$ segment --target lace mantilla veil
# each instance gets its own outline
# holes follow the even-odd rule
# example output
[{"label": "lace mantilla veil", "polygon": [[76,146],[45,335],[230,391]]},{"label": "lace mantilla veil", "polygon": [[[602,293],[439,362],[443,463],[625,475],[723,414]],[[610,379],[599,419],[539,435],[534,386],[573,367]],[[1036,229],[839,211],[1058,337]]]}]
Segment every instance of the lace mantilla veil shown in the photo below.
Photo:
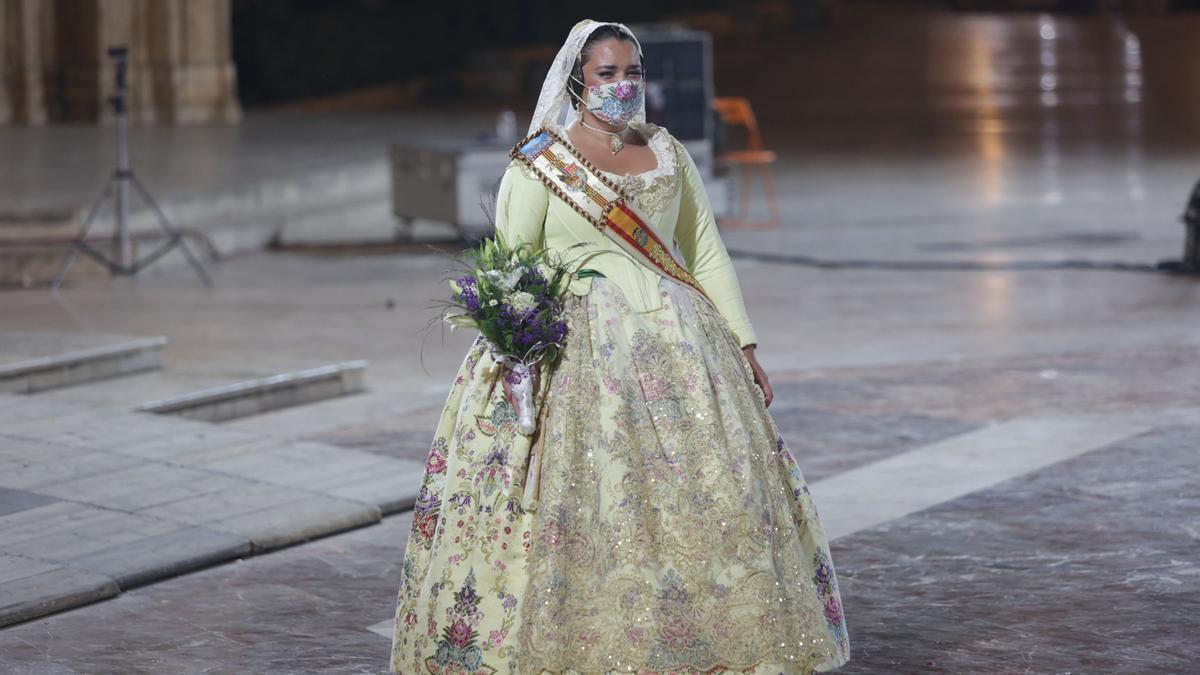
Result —
[{"label": "lace mantilla veil", "polygon": [[[642,50],[640,43],[628,27],[619,22],[600,22],[585,18],[574,26],[556,56],[545,78],[528,131],[531,135],[544,126],[561,135],[579,117],[576,108],[572,105],[567,87],[569,76],[587,38],[597,28],[607,25],[615,26],[631,37],[641,58]],[[645,100],[643,96],[642,105],[630,124],[635,125],[645,122]],[[560,120],[563,116],[563,108],[566,108],[565,119]]]}]

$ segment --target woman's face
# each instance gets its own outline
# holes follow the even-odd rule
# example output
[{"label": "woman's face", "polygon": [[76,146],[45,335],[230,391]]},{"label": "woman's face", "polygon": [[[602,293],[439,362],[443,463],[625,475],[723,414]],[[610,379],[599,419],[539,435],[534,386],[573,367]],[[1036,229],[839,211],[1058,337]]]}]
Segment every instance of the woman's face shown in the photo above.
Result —
[{"label": "woman's face", "polygon": [[[642,78],[642,68],[639,60],[635,42],[613,38],[607,38],[592,45],[587,60],[582,66],[584,76],[583,81],[587,87],[625,79],[637,80]],[[584,99],[589,95],[585,92]]]}]

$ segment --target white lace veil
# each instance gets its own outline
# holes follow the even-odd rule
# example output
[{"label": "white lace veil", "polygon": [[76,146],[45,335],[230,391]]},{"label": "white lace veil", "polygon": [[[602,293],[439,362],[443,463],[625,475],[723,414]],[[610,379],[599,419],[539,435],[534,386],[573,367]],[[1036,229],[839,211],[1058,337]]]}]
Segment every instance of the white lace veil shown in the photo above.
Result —
[{"label": "white lace veil", "polygon": [[[615,22],[601,22],[585,19],[574,26],[556,56],[544,81],[529,128],[528,133],[532,134],[544,126],[560,133],[577,119],[578,115],[567,88],[570,73],[585,41],[594,30],[605,25],[615,26],[631,37],[637,48],[639,57],[643,57],[640,43],[629,28],[623,24]],[[645,122],[645,100],[643,96],[642,105],[630,124]],[[564,106],[566,110],[566,115],[560,124]]]}]

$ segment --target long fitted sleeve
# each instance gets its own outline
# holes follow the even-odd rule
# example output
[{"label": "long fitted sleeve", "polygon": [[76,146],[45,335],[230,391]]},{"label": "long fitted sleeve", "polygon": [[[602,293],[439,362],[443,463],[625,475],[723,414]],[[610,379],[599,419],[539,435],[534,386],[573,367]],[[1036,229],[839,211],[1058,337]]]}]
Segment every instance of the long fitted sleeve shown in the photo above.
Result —
[{"label": "long fitted sleeve", "polygon": [[540,180],[525,174],[518,160],[513,160],[506,169],[501,179],[496,199],[495,228],[509,244],[514,246],[522,242],[531,242],[537,249],[544,245],[544,225],[548,209],[549,191]]},{"label": "long fitted sleeve", "polygon": [[689,270],[699,282],[729,325],[743,347],[757,343],[757,338],[745,308],[742,293],[730,258],[718,231],[713,211],[698,169],[686,149],[679,144],[678,156],[684,160],[680,165],[681,177],[681,196],[679,215],[675,233],[675,241]]}]

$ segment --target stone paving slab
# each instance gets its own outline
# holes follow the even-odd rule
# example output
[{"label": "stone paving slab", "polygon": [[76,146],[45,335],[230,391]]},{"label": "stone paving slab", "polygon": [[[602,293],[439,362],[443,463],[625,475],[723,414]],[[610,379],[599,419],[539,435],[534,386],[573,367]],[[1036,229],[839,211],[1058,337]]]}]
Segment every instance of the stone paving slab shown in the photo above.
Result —
[{"label": "stone paving slab", "polygon": [[[97,406],[109,410],[107,414],[89,418],[91,423],[67,424],[59,423],[41,431],[48,431],[48,435],[32,437],[76,447],[117,452],[125,445],[157,438],[169,438],[180,430],[173,418],[157,415],[119,411],[107,406]],[[20,430],[14,429],[11,433],[18,434]]]},{"label": "stone paving slab", "polygon": [[0,487],[0,516],[25,510],[57,501],[53,498],[21,490],[16,490]]},{"label": "stone paving slab", "polygon": [[97,476],[92,476],[38,488],[40,493],[66,499],[78,500],[104,508],[130,512],[140,511],[156,505],[245,486],[245,482],[232,478],[172,465],[156,463],[142,463],[129,468]]},{"label": "stone paving slab", "polygon": [[97,451],[87,451],[31,441],[27,441],[18,451],[7,445],[13,437],[0,434],[0,486],[15,489],[33,490],[43,486],[52,485],[85,477],[110,473],[138,465],[139,459]]},{"label": "stone paving slab", "polygon": [[[55,505],[78,510],[59,520],[54,529],[46,533],[24,531],[24,539],[19,528],[14,532],[4,532],[7,553],[64,564],[98,555],[105,552],[124,549],[140,542],[177,531],[181,526],[177,523],[100,509],[78,504],[66,503]],[[46,518],[54,518],[50,513],[41,513],[42,509],[31,509],[28,521],[35,528]]]},{"label": "stone paving slab", "polygon": [[197,496],[147,508],[142,513],[153,517],[197,525],[209,525],[242,515],[267,511],[285,504],[296,502],[306,493],[278,486],[261,483],[239,484],[234,488],[216,493]]},{"label": "stone paving slab", "polygon": [[[26,542],[32,539],[53,537],[61,533],[78,533],[83,538],[92,527],[102,526],[103,522],[116,514],[112,511],[74,502],[57,501],[54,503],[0,517],[0,541],[3,541],[3,553],[24,554],[21,549]],[[53,551],[47,551],[48,557],[53,556]],[[129,522],[131,528],[137,525],[133,522]]]},{"label": "stone paving slab", "polygon": [[87,604],[119,594],[120,589],[114,580],[104,575],[71,567],[0,553],[0,626],[12,624],[46,615],[58,611]]},{"label": "stone paving slab", "polygon": [[85,568],[112,578],[123,589],[142,585],[250,555],[253,551],[252,543],[242,536],[195,526],[180,527],[172,523],[174,528],[161,534],[143,537],[134,542],[96,551],[69,561],[72,566]]},{"label": "stone paving slab", "polygon": [[0,627],[109,597],[133,587],[216,564],[379,521],[383,514],[412,506],[422,474],[421,463],[310,442],[275,439],[258,433],[173,417],[133,412],[110,406],[0,393]]},{"label": "stone paving slab", "polygon": [[1136,675],[1196,672],[1200,657],[1200,612],[1200,567],[1197,563],[1197,515],[1200,511],[1200,474],[1194,456],[1200,426],[1194,416],[1190,423],[1164,425],[1035,472],[836,541],[834,552],[854,653],[844,675],[887,673],[1094,673]]},{"label": "stone paving slab", "polygon": [[240,515],[214,523],[214,527],[240,534],[252,542],[255,552],[261,552],[326,535],[378,522],[382,516],[382,510],[372,505],[365,505],[347,500],[318,496],[306,496],[294,501],[284,503],[265,510]]},{"label": "stone paving slab", "polygon": [[84,405],[67,401],[57,401],[43,400],[39,397],[8,395],[0,396],[0,422],[5,430],[9,429],[9,425],[18,422],[28,422],[42,418],[68,414],[86,409]]},{"label": "stone paving slab", "polygon": [[372,454],[356,452],[347,452],[341,448],[305,442],[293,442],[281,441],[277,446],[263,448],[251,455],[239,455],[201,464],[205,469],[266,480],[283,485],[314,487],[323,487],[337,483],[344,474],[372,472],[388,461]]},{"label": "stone paving slab", "polygon": [[413,509],[422,476],[418,474],[409,474],[401,478],[401,482],[412,481],[406,490],[396,490],[396,478],[376,471],[373,477],[354,476],[346,478],[346,482],[326,488],[329,494],[349,499],[363,500],[378,504],[384,513],[391,514]]},{"label": "stone paving slab", "polygon": [[0,553],[0,584],[26,578],[54,569],[55,565],[46,562],[33,560],[18,556]]},{"label": "stone paving slab", "polygon": [[[1018,418],[989,426],[839,474],[812,485],[813,496],[822,509],[822,526],[831,539],[844,536],[989,487],[996,483],[1062,461],[1180,419],[1200,419],[1200,408],[1187,408],[1088,415],[1065,415]],[[882,494],[889,496],[884,504],[879,503]]]}]

